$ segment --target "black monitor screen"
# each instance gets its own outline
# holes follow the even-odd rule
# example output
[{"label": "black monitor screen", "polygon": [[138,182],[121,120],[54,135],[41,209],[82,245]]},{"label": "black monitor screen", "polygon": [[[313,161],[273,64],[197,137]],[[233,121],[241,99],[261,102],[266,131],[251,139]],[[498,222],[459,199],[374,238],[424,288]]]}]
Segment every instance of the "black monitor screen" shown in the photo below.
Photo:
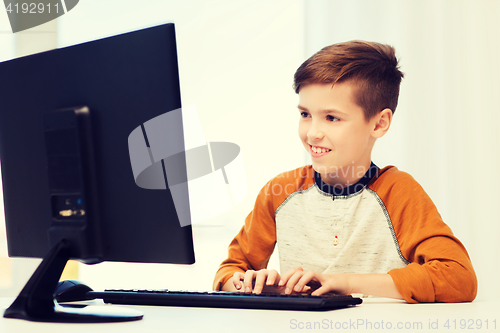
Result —
[{"label": "black monitor screen", "polygon": [[[71,258],[91,263],[102,261],[169,263],[194,263],[194,256],[191,227],[189,221],[187,182],[182,180],[185,169],[180,93],[174,24],[167,24],[73,46],[49,51],[0,63],[0,157],[3,180],[4,201],[9,257],[44,257],[51,247],[62,239],[68,239],[71,247]],[[177,147],[178,156],[174,167],[166,168],[163,160],[157,161],[156,167],[148,168],[162,178],[163,185],[141,186],[137,172],[149,166],[141,166],[141,159],[132,155],[138,152],[152,155],[146,125],[161,117],[155,130],[162,142],[154,142],[159,146]],[[176,193],[169,188],[169,172],[176,172]],[[143,146],[130,138],[132,133],[144,135]],[[182,220],[177,213],[175,200],[183,203]],[[150,177],[141,181],[158,182],[158,178]]]}]

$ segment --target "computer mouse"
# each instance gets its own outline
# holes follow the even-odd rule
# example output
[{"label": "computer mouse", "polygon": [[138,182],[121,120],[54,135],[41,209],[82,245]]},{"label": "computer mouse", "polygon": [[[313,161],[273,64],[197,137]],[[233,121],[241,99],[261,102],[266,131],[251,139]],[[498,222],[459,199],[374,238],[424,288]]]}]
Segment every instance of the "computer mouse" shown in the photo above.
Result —
[{"label": "computer mouse", "polygon": [[94,291],[89,287],[80,281],[72,280],[66,280],[58,283],[53,295],[57,302],[61,302],[82,301],[90,299],[85,295],[90,291]]}]

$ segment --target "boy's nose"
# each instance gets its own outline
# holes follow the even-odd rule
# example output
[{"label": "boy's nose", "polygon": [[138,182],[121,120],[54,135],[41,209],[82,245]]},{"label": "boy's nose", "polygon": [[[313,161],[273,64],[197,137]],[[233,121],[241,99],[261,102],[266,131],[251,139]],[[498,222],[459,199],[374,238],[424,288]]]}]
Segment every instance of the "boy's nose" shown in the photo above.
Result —
[{"label": "boy's nose", "polygon": [[321,129],[314,125],[310,127],[307,133],[307,138],[311,140],[316,140],[321,139],[324,137],[324,133]]}]

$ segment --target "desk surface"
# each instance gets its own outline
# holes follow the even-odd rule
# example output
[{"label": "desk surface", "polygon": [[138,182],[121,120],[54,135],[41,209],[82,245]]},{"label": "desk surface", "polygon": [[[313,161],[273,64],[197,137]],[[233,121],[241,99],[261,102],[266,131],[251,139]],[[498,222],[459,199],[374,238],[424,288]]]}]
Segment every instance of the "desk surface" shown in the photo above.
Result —
[{"label": "desk surface", "polygon": [[[493,301],[477,301],[470,303],[446,304],[409,304],[396,300],[377,298],[367,298],[361,305],[351,308],[320,312],[220,309],[143,306],[129,306],[144,313],[144,319],[136,322],[96,324],[70,324],[36,323],[13,319],[0,318],[0,333],[24,333],[28,332],[45,333],[69,332],[73,333],[86,332],[98,333],[157,332],[250,332],[254,333],[271,332],[304,332],[317,331],[384,332],[390,330],[408,332],[462,332],[466,331],[485,332],[500,332],[500,303]],[[12,299],[0,298],[0,310],[2,314],[12,301]],[[94,301],[95,306],[113,306]]]}]

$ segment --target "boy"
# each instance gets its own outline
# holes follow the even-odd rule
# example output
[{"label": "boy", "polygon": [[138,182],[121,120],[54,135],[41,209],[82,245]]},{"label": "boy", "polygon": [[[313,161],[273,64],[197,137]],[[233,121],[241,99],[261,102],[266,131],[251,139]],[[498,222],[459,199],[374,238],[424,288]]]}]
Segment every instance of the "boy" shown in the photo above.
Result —
[{"label": "boy", "polygon": [[[390,46],[360,41],[353,41],[327,46],[304,62],[294,74],[294,87],[299,96],[299,136],[305,148],[311,156],[312,164],[280,175],[270,181],[259,193],[253,210],[248,216],[242,229],[229,246],[229,256],[221,265],[215,277],[214,290],[236,290],[259,293],[273,287],[286,293],[307,292],[318,295],[328,292],[347,294],[353,293],[402,299],[408,302],[455,302],[472,301],[476,296],[477,280],[466,250],[443,221],[431,200],[417,182],[409,175],[391,166],[380,169],[370,161],[374,142],[388,131],[397,104],[400,84],[403,74],[399,71],[394,49]],[[274,270],[265,269],[276,243],[279,251],[281,276]]]}]

